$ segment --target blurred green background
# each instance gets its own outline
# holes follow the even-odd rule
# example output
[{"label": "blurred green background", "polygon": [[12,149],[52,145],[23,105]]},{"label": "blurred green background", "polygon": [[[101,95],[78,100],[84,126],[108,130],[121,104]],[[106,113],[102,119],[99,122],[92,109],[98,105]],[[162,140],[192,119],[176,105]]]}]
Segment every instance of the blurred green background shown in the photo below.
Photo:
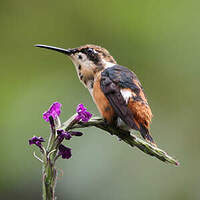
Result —
[{"label": "blurred green background", "polygon": [[79,200],[128,200],[132,199],[143,200],[149,199],[156,200],[200,200],[200,192],[199,188],[200,180],[200,165],[199,154],[200,150],[199,117],[199,79],[200,69],[199,64],[200,42],[200,1],[148,0],[98,1],[82,0],[66,1],[68,0],[51,1],[0,0],[0,88],[1,94],[0,103],[1,107],[0,124],[1,137],[0,142],[1,161],[0,168],[0,199],[28,199],[32,200],[41,199],[41,164],[33,156],[33,151],[38,149],[28,146],[28,139],[33,135],[42,136],[47,139],[49,128],[42,118],[42,114],[52,102],[57,101],[63,103],[61,119],[64,121],[74,113],[77,104],[82,103],[87,106],[90,111],[98,116],[98,112],[88,92],[79,82],[74,68],[70,60],[62,54],[32,47],[38,43],[52,45],[65,48],[74,47],[89,43],[96,44],[107,48],[120,64],[126,66],[135,71],[143,85],[154,115],[151,132],[159,146],[178,159],[182,165],[178,167],[167,165],[143,153],[137,149],[132,149],[127,145],[95,128],[85,129],[83,137],[71,140],[69,145],[72,149],[73,157],[69,160],[62,160],[58,161],[58,168],[65,173],[59,178],[56,190],[58,199]]}]

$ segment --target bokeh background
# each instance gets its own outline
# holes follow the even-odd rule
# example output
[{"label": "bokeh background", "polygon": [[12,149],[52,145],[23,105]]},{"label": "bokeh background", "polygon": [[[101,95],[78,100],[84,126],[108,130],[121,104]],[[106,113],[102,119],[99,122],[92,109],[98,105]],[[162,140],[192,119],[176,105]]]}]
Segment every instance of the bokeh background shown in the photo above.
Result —
[{"label": "bokeh background", "polygon": [[[0,168],[0,199],[13,199],[30,200],[41,199],[41,164],[33,156],[34,149],[39,154],[36,148],[28,146],[28,139],[34,135],[42,136],[47,139],[49,128],[46,122],[42,118],[42,114],[52,102],[57,101],[63,103],[61,119],[64,121],[74,113],[77,104],[82,103],[87,106],[90,111],[98,116],[98,112],[88,92],[79,82],[74,68],[70,60],[61,54],[33,47],[34,44],[41,43],[66,48],[79,46],[88,43],[100,45],[108,49],[120,64],[126,66],[135,71],[143,85],[154,115],[151,131],[158,145],[179,160],[181,165],[177,167],[167,165],[145,154],[137,149],[133,149],[116,138],[94,128],[84,130],[85,135],[80,138],[75,138],[68,144],[73,150],[73,157],[69,160],[59,160],[58,165],[60,173],[56,190],[58,199],[79,200],[128,200],[133,199],[144,200],[148,199],[157,200],[200,200],[200,175],[199,171],[200,165],[199,102],[200,94],[199,90],[200,26],[199,1],[149,0],[128,0],[120,1],[112,0],[108,1],[76,0],[72,1],[62,0],[57,1],[47,0],[40,1],[12,0],[0,0],[0,88],[1,94],[0,103],[1,107],[0,122],[0,151],[1,155]],[[60,176],[63,169],[64,176]]]}]

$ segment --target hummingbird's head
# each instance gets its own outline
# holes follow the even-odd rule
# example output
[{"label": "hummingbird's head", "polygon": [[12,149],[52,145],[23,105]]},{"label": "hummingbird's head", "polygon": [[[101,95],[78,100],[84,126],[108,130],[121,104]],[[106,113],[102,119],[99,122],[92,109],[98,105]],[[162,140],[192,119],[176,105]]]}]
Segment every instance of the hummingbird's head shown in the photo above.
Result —
[{"label": "hummingbird's head", "polygon": [[88,86],[88,82],[93,81],[96,73],[108,67],[110,67],[116,64],[116,62],[114,59],[106,49],[99,46],[93,45],[85,45],[77,48],[69,49],[64,49],[50,46],[42,45],[36,45],[36,47],[46,48],[49,49],[53,50],[66,54],[72,61],[76,68],[77,73],[79,78],[84,84],[86,86]]}]

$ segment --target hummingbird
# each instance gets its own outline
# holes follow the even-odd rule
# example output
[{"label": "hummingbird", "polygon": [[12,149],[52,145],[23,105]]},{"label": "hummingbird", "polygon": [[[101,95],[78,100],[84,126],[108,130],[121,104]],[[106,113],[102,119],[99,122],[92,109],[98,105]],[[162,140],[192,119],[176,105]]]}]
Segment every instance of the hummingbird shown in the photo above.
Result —
[{"label": "hummingbird", "polygon": [[73,63],[75,67],[80,81],[89,91],[100,113],[108,125],[113,125],[126,130],[134,130],[139,131],[142,137],[148,142],[155,146],[156,145],[150,133],[150,125],[152,117],[153,116],[142,86],[139,80],[134,72],[127,68],[118,64],[108,51],[106,49],[99,46],[89,44],[74,48],[65,49],[47,45],[37,44],[36,47],[38,47],[53,50],[64,54],[70,58]]}]

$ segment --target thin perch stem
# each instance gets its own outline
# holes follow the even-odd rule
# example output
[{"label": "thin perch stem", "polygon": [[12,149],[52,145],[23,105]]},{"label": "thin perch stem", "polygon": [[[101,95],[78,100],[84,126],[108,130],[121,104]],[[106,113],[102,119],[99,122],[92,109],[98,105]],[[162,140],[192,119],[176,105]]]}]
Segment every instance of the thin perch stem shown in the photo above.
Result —
[{"label": "thin perch stem", "polygon": [[[103,119],[98,117],[93,117],[86,123],[80,123],[70,127],[70,129],[81,128],[89,127],[94,126],[103,130],[110,133],[111,135],[115,135],[117,136],[123,141],[128,144],[132,147],[136,146],[138,148],[145,153],[155,157],[164,162],[176,165],[179,165],[179,162],[170,156],[164,151],[150,144],[136,136],[132,134],[128,131],[122,130],[122,129],[110,126],[109,125],[105,123]],[[65,126],[65,122],[62,127],[63,130],[64,128],[67,132],[69,129]]]}]

